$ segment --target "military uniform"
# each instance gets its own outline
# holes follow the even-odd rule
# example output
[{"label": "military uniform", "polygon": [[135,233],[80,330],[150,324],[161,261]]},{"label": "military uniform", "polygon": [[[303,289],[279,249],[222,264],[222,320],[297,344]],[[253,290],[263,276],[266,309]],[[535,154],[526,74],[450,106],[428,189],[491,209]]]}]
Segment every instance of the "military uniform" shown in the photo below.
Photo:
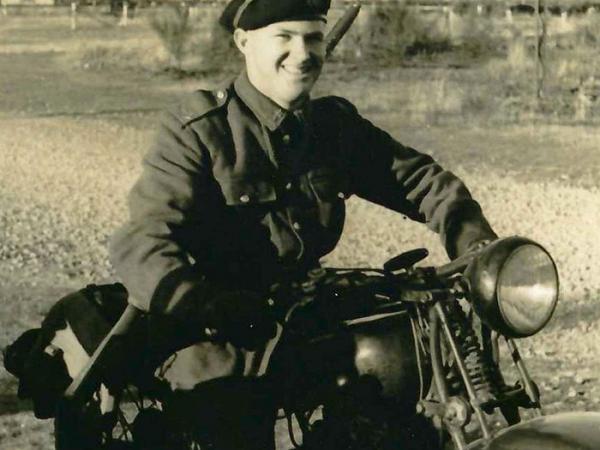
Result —
[{"label": "military uniform", "polygon": [[[337,96],[308,100],[300,111],[286,112],[257,90],[243,72],[228,88],[212,91],[197,91],[164,116],[152,147],[145,158],[143,172],[129,195],[130,221],[112,238],[111,255],[114,266],[132,295],[131,302],[157,317],[172,318],[172,322],[159,320],[155,335],[176,343],[182,334],[185,345],[172,344],[173,350],[189,344],[197,330],[212,326],[207,305],[222,292],[232,290],[263,292],[282,278],[300,276],[334,248],[343,230],[346,199],[354,195],[390,208],[423,223],[439,234],[451,258],[464,253],[472,244],[496,236],[461,180],[441,168],[431,157],[403,145],[359,115],[353,104]],[[215,414],[213,402],[202,415],[192,397],[182,397],[183,405],[191,403],[192,416],[214,421],[209,425],[218,448],[236,448],[254,441],[258,449],[273,447],[273,404],[268,389],[248,388],[247,383],[235,383],[217,391],[221,410]],[[205,381],[264,373],[275,340],[256,352],[246,351],[225,342],[202,341],[179,351],[162,374],[175,391],[195,392],[200,387],[201,396],[206,397]],[[232,417],[223,411],[239,412]]]},{"label": "military uniform", "polygon": [[154,143],[144,162],[144,171],[129,196],[130,220],[113,238],[111,248],[112,263],[132,294],[132,302],[142,309],[201,321],[203,302],[222,290],[242,288],[262,292],[281,277],[313,266],[335,247],[343,228],[346,198],[355,195],[392,209],[421,222],[440,235],[450,257],[460,255],[474,242],[495,237],[479,206],[459,179],[435,163],[431,157],[404,146],[362,117],[351,103],[339,97],[325,97],[309,101],[296,113],[286,112],[253,87],[243,72],[232,85],[223,90],[195,92],[164,117]]},{"label": "military uniform", "polygon": [[[180,348],[163,372],[182,408],[190,407],[180,415],[200,420],[209,440],[217,449],[273,448],[273,422],[276,403],[268,377],[252,377],[264,373],[276,338],[267,342],[269,325],[259,324],[266,311],[254,295],[267,297],[271,284],[300,277],[336,246],[343,229],[346,199],[354,195],[396,211],[425,224],[440,235],[450,257],[460,255],[476,243],[496,236],[462,182],[427,155],[405,146],[361,116],[348,100],[332,96],[305,101],[292,111],[285,110],[258,90],[243,71],[231,85],[219,90],[194,92],[163,117],[154,144],[145,158],[143,171],[129,196],[130,221],[113,236],[110,250],[112,263],[131,294],[131,303],[151,313],[150,337],[164,342],[149,345],[165,355]],[[231,0],[220,21],[229,29],[253,30],[287,20],[323,20],[329,6],[329,0]],[[316,74],[302,66],[318,64],[318,55],[309,56],[302,39],[293,71]],[[206,329],[219,332],[220,340],[205,340],[200,331]],[[261,338],[248,347],[236,329],[245,330],[243,338]],[[287,47],[269,63],[287,58]],[[240,310],[254,310],[251,322]],[[247,296],[226,297],[235,291]]]}]

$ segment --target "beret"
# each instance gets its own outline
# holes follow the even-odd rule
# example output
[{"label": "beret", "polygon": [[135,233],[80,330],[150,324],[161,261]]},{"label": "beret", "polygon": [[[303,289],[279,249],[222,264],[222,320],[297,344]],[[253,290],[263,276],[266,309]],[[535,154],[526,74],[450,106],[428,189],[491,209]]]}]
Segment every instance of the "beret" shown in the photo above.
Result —
[{"label": "beret", "polygon": [[330,6],[330,0],[231,0],[225,8],[218,22],[232,33],[235,28],[251,30],[260,28],[278,22],[292,20],[323,20]]}]

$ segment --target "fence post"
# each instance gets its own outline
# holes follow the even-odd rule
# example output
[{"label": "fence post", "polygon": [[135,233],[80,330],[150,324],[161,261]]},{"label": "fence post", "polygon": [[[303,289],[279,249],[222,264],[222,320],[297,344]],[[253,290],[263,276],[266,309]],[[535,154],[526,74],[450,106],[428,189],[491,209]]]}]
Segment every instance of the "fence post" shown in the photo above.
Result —
[{"label": "fence post", "polygon": [[544,43],[546,35],[546,24],[542,16],[542,8],[545,14],[545,5],[540,4],[542,0],[536,0],[536,44],[535,48],[536,54],[536,97],[538,100],[542,98],[544,93],[545,69],[543,57]]},{"label": "fence post", "polygon": [[127,0],[123,0],[122,7],[122,14],[121,19],[119,23],[120,26],[127,26],[128,24],[128,2]]},{"label": "fence post", "polygon": [[452,31],[451,9],[448,5],[444,5],[442,8],[443,13],[444,17],[445,27],[445,32],[449,39],[451,39]]},{"label": "fence post", "polygon": [[72,1],[71,4],[71,30],[76,30],[77,24],[76,19],[77,9],[77,5],[75,1]]},{"label": "fence post", "polygon": [[568,22],[568,12],[566,10],[562,10],[561,13],[560,18],[561,16],[561,21],[564,25],[565,24]]}]

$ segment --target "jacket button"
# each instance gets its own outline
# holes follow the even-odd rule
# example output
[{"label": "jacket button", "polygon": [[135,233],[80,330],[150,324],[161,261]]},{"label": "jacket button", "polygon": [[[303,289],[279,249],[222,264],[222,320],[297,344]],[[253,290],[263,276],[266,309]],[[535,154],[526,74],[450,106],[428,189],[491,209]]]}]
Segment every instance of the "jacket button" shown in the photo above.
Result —
[{"label": "jacket button", "polygon": [[292,189],[292,184],[293,183],[289,182],[285,185],[285,189],[289,191],[290,190]]},{"label": "jacket button", "polygon": [[343,199],[345,199],[345,195],[344,192],[338,192],[338,195],[337,193],[338,198]]},{"label": "jacket button", "polygon": [[301,229],[301,225],[297,222],[294,222],[292,225],[294,229],[298,231],[299,230]]},{"label": "jacket button", "polygon": [[206,336],[210,338],[211,337],[215,336],[217,334],[217,330],[212,328],[205,328],[204,332]]},{"label": "jacket button", "polygon": [[285,134],[282,138],[283,143],[287,145],[288,144],[291,142],[291,138],[289,134]]},{"label": "jacket button", "polygon": [[250,199],[249,195],[245,194],[244,193],[241,197],[240,195],[240,201],[243,203],[247,203],[251,200]]},{"label": "jacket button", "polygon": [[216,94],[217,98],[220,100],[224,99],[225,95],[225,92],[221,90],[219,90]]}]

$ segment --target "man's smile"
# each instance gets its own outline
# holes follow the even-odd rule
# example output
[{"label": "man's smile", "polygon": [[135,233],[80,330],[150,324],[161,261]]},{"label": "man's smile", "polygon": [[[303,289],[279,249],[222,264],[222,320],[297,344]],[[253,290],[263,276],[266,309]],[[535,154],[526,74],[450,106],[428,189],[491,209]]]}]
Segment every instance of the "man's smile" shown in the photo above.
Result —
[{"label": "man's smile", "polygon": [[289,73],[299,75],[306,74],[310,72],[310,69],[300,68],[302,67],[290,66],[282,66],[282,69]]},{"label": "man's smile", "polygon": [[280,66],[283,71],[287,74],[295,78],[307,78],[312,76],[319,71],[315,64],[297,65],[292,65],[294,64],[288,65],[285,64]]}]

